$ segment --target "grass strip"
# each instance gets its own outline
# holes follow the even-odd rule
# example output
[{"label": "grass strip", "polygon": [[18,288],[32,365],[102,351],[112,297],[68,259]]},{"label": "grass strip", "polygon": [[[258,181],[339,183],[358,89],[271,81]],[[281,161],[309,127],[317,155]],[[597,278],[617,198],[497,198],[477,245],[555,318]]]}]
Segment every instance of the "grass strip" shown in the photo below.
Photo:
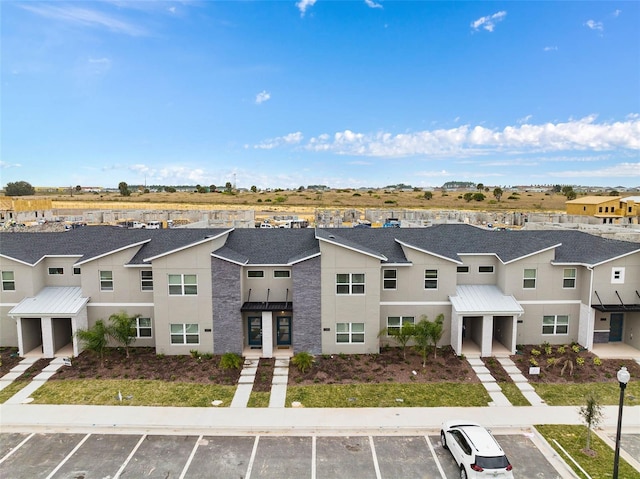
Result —
[{"label": "grass strip", "polygon": [[265,408],[269,406],[270,392],[258,392],[252,391],[247,404],[247,407],[260,408]]},{"label": "grass strip", "polygon": [[503,393],[513,406],[530,406],[530,403],[525,397],[515,383],[511,382],[499,382],[498,384],[502,390]]},{"label": "grass strip", "polygon": [[[198,407],[210,407],[213,400],[222,400],[221,407],[229,407],[237,386],[204,385],[193,383],[169,382],[150,380],[92,380],[77,380],[49,381],[33,393],[34,403],[39,404],[69,404],[102,405],[157,406]],[[118,397],[119,391],[123,398],[121,402]]]},{"label": "grass strip", "polygon": [[439,383],[432,384],[398,383],[394,384],[359,384],[337,385],[287,386],[286,406],[290,407],[292,402],[298,401],[305,407],[321,408],[340,407],[455,407],[487,406],[491,398],[482,384]]},{"label": "grass strip", "polygon": [[[595,393],[599,399],[599,403],[603,405],[617,405],[619,402],[620,390],[618,382],[610,383],[551,384],[541,383],[531,383],[539,396],[549,405],[571,405],[580,406],[584,405],[586,395],[590,392]],[[640,383],[636,381],[628,383],[625,394],[625,405],[633,406],[640,405]]]},{"label": "grass strip", "polygon": [[[584,475],[566,456],[557,446],[553,440],[557,441],[593,479],[602,479],[612,477],[614,451],[592,431],[590,449],[595,453],[591,456],[582,451],[586,445],[587,430],[586,426],[572,425],[535,425],[536,428],[540,433],[574,471],[578,477],[586,479]],[[620,456],[619,469],[619,477],[627,479],[640,479],[640,474]]]},{"label": "grass strip", "polygon": [[30,380],[15,380],[0,392],[0,404],[5,402],[31,382]]}]

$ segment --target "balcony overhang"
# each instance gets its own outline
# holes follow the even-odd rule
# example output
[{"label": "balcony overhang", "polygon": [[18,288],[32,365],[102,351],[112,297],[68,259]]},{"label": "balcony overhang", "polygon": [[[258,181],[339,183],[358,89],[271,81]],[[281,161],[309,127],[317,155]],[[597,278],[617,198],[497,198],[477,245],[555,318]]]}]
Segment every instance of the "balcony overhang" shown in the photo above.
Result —
[{"label": "balcony overhang", "polygon": [[242,305],[241,310],[243,312],[273,311],[293,311],[292,302],[246,302]]}]

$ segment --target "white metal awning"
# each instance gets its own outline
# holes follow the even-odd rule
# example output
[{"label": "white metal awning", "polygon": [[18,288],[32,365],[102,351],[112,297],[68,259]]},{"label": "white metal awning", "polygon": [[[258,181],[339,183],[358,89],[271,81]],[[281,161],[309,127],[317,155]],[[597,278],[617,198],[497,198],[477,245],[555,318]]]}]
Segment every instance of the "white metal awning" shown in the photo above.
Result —
[{"label": "white metal awning", "polygon": [[45,287],[34,297],[29,297],[25,298],[8,312],[8,316],[17,317],[72,317],[77,315],[85,306],[90,298],[86,297],[82,297],[82,291],[80,287]]},{"label": "white metal awning", "polygon": [[456,296],[450,296],[450,301],[458,314],[473,315],[520,315],[524,313],[524,310],[514,297],[510,295],[505,295],[496,285],[459,285],[456,289]]}]

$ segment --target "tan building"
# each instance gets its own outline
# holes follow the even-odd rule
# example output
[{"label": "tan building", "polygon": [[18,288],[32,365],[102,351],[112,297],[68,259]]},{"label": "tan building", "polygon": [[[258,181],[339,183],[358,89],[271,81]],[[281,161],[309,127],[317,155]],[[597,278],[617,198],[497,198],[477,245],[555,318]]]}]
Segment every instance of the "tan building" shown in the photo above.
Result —
[{"label": "tan building", "polygon": [[566,202],[566,213],[569,215],[581,215],[590,216],[601,219],[603,224],[640,224],[640,196],[618,197],[620,196],[587,196]]}]

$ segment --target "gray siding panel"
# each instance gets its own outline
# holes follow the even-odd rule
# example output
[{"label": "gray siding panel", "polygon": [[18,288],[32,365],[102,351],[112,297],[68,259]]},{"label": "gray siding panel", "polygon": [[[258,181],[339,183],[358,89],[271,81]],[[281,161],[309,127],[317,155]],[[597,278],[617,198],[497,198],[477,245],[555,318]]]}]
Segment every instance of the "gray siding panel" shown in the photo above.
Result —
[{"label": "gray siding panel", "polygon": [[243,328],[241,310],[242,303],[241,292],[241,266],[214,258],[212,258],[212,293],[213,315],[213,354],[235,353],[242,354],[243,346]]},{"label": "gray siding panel", "polygon": [[315,355],[322,353],[321,299],[321,259],[317,257],[294,265],[292,273],[293,285],[293,303],[294,313],[292,338],[294,352],[305,351]]}]

